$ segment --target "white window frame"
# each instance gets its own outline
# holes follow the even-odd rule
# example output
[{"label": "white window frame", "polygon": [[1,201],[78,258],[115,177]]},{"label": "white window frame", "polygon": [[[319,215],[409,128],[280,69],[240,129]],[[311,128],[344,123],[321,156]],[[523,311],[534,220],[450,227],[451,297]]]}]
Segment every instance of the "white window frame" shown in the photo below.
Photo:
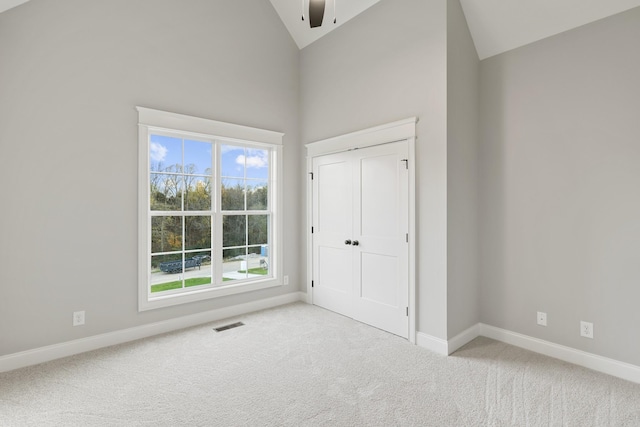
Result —
[{"label": "white window frame", "polygon": [[[282,170],[282,142],[284,134],[277,132],[243,126],[136,106],[139,117],[139,128],[138,229],[138,268],[139,272],[138,285],[138,310],[143,311],[258,290],[282,285],[283,239],[282,215],[283,211]],[[268,278],[262,278],[239,280],[227,285],[208,287],[175,293],[150,294],[150,279],[151,275],[149,258],[151,254],[150,239],[151,226],[149,201],[150,197],[150,166],[149,149],[150,135],[155,132],[179,134],[183,136],[202,138],[211,141],[217,141],[214,145],[219,152],[219,144],[236,144],[247,147],[263,147],[271,150],[270,167],[269,190],[270,215],[272,215],[269,253],[271,274]],[[222,243],[219,239],[211,243],[214,256],[211,263],[221,264],[219,259]],[[220,171],[216,164],[213,172],[217,189],[220,180]],[[221,236],[221,230],[216,230],[215,236]],[[219,199],[219,191],[216,189],[215,196]],[[221,218],[222,212],[216,214]],[[219,274],[214,268],[214,274]],[[216,207],[221,206],[217,201]]]}]

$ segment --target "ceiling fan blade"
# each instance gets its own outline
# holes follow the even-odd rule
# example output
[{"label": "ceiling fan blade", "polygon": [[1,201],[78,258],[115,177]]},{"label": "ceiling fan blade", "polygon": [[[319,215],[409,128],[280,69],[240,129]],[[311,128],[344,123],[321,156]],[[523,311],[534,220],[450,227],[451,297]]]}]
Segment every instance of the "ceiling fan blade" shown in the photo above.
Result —
[{"label": "ceiling fan blade", "polygon": [[318,27],[322,25],[325,9],[325,0],[309,0],[309,20],[311,28]]}]

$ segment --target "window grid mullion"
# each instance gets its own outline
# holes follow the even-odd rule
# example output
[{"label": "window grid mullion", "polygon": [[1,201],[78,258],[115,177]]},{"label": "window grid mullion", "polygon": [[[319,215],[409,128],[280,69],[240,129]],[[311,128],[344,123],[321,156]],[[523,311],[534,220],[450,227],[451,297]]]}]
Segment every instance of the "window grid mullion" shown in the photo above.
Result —
[{"label": "window grid mullion", "polygon": [[182,192],[181,196],[182,204],[182,210],[181,214],[182,222],[182,249],[181,253],[182,259],[182,272],[179,277],[181,281],[181,289],[185,289],[185,281],[186,259],[185,253],[186,245],[186,218],[184,214],[185,210],[186,194],[186,178],[184,174],[185,142],[184,137],[181,140],[181,161],[180,170],[182,173],[181,179],[182,181]]},{"label": "window grid mullion", "polygon": [[216,240],[212,240],[212,245],[215,245],[216,250],[215,259],[216,266],[215,283],[220,286],[223,282],[223,220],[222,207],[222,193],[221,188],[222,184],[221,171],[222,156],[221,155],[221,143],[217,139],[215,142],[215,149],[211,151],[214,152],[216,157],[213,164],[215,168],[214,174],[215,176],[215,189],[216,193],[215,200],[215,209],[216,214],[215,229]]},{"label": "window grid mullion", "polygon": [[246,213],[248,210],[248,203],[247,190],[248,192],[247,183],[247,156],[248,152],[246,147],[244,147],[244,178],[243,182],[244,190],[244,209],[245,213],[243,214],[245,223],[245,246],[244,250],[245,254],[245,263],[246,265],[245,276],[247,279],[249,270],[248,261],[248,255],[249,255],[247,246],[249,241],[249,233],[248,226],[249,228],[248,220],[248,216]]}]

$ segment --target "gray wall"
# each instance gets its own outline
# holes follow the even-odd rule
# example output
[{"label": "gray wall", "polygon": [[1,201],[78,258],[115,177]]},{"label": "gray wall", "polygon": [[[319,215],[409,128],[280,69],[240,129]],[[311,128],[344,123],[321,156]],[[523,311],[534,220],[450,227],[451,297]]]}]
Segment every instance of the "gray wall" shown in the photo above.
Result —
[{"label": "gray wall", "polygon": [[416,144],[417,166],[417,239],[418,331],[446,339],[447,250],[447,166],[446,105],[447,101],[446,68],[446,1],[402,0],[404,1],[381,1],[349,22],[302,50],[300,64],[302,120],[302,142],[307,143],[413,116],[421,118],[417,127],[418,139]]},{"label": "gray wall", "polygon": [[447,308],[448,339],[479,323],[478,236],[478,173],[479,119],[479,60],[459,0],[448,0],[447,15],[447,145],[447,181],[448,185],[447,196],[448,229],[447,252],[448,269],[447,280]]},{"label": "gray wall", "polygon": [[[640,48],[640,7],[621,14],[483,61],[481,65],[481,284],[481,320],[485,323],[640,366],[640,341],[638,337],[640,289]],[[595,338],[591,340],[579,336],[579,320],[593,321]],[[536,326],[536,311],[548,312],[548,328]]]},{"label": "gray wall", "polygon": [[[299,178],[302,168],[298,136],[298,50],[270,3],[264,0],[190,0],[187,8],[181,0],[60,0],[54,1],[34,0],[0,15],[0,137],[2,197],[0,212],[0,355],[299,290],[301,275],[299,224],[303,216]],[[290,286],[141,313],[137,309],[137,121],[137,105],[284,132],[285,216],[285,272],[291,279]],[[76,310],[86,310],[86,326],[72,328],[71,314]]]}]

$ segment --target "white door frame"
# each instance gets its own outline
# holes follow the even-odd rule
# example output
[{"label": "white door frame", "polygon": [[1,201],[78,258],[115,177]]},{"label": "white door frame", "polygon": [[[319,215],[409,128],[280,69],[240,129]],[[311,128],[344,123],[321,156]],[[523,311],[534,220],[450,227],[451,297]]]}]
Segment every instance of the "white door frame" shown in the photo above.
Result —
[{"label": "white door frame", "polygon": [[311,178],[313,157],[394,142],[406,140],[408,144],[409,192],[409,275],[409,342],[416,344],[416,284],[415,251],[416,247],[415,192],[416,175],[415,160],[415,148],[417,116],[406,119],[367,129],[307,144],[307,170],[308,174],[307,187],[307,302],[312,304],[313,256],[313,251],[311,230],[312,222],[312,183]]}]

